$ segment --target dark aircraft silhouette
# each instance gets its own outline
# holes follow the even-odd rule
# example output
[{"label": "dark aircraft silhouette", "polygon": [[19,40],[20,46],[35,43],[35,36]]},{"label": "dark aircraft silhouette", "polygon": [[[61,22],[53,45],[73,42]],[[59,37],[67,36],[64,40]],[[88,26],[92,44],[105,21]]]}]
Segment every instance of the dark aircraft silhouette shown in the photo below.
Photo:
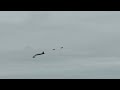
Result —
[{"label": "dark aircraft silhouette", "polygon": [[56,49],[51,49],[54,50]]},{"label": "dark aircraft silhouette", "polygon": [[43,52],[39,54],[36,54],[32,57],[34,58],[39,55],[41,55],[45,54],[44,51]]},{"label": "dark aircraft silhouette", "polygon": [[62,46],[61,49],[63,48]]}]

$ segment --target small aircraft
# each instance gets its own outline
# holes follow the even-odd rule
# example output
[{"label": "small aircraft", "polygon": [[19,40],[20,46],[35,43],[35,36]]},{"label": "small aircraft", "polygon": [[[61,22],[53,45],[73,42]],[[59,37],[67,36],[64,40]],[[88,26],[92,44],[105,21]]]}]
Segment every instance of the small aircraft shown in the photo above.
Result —
[{"label": "small aircraft", "polygon": [[62,46],[61,49],[63,48]]},{"label": "small aircraft", "polygon": [[34,58],[39,55],[41,55],[45,54],[44,51],[43,52],[39,54],[36,54],[32,57]]}]

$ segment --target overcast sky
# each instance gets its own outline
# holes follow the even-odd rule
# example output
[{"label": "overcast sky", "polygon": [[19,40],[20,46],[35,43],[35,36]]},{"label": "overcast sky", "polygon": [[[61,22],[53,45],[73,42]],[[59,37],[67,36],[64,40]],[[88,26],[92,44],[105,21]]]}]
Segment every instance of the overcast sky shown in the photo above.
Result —
[{"label": "overcast sky", "polygon": [[101,50],[113,50],[115,53],[118,49],[119,51],[120,41],[120,12],[118,11],[0,11],[0,49],[1,51],[12,50],[19,50],[25,48],[26,46],[30,46],[37,49],[38,48],[48,48],[64,46],[66,47],[70,47],[74,49],[79,49],[94,50],[100,51]]}]

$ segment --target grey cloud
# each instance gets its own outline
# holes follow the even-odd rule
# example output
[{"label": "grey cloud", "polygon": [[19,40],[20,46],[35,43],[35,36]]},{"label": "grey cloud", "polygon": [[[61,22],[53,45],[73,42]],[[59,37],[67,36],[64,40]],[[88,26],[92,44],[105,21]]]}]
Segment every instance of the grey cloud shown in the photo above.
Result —
[{"label": "grey cloud", "polygon": [[[16,48],[23,47],[26,45],[30,45],[34,47],[38,47],[40,46],[45,48],[59,45],[60,44],[64,43],[65,46],[71,47],[75,46],[74,48],[78,49],[83,49],[88,51],[101,52],[103,51],[107,53],[112,50],[117,53],[118,51],[119,53],[119,37],[120,39],[119,32],[120,27],[119,24],[119,18],[120,12],[58,12],[48,11],[44,12],[40,11],[36,12],[32,11],[34,12],[10,12],[10,16],[8,12],[5,13],[1,12],[2,15],[0,16],[1,18],[5,17],[4,14],[8,16],[13,18],[14,19],[19,17],[25,19],[22,23],[13,23],[1,22],[0,25],[0,35],[1,43],[2,47],[6,48]],[[6,47],[9,45],[11,47]],[[12,20],[11,19],[7,19],[10,20]]]}]

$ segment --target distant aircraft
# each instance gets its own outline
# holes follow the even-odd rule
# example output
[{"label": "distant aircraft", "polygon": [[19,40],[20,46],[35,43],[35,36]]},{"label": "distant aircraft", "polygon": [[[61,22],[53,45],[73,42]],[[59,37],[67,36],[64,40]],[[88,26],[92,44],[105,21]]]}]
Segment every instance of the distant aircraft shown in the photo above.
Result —
[{"label": "distant aircraft", "polygon": [[62,46],[61,49],[63,48]]},{"label": "distant aircraft", "polygon": [[51,49],[54,50],[56,49]]},{"label": "distant aircraft", "polygon": [[43,52],[39,54],[36,54],[32,57],[34,58],[39,55],[41,55],[45,54],[44,51]]}]

